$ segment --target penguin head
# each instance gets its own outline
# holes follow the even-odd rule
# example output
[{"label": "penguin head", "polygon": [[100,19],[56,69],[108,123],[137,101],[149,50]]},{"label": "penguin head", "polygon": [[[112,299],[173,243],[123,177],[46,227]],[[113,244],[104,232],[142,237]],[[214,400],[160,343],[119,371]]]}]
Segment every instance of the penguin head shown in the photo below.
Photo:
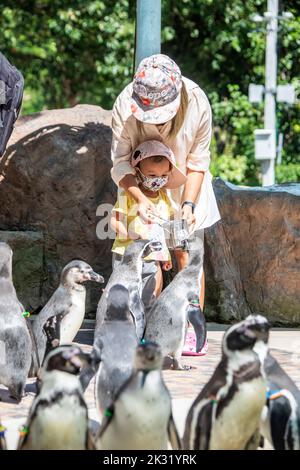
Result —
[{"label": "penguin head", "polygon": [[161,251],[162,247],[162,243],[160,241],[156,240],[151,240],[153,241],[148,241],[144,247],[143,251],[142,252],[142,258],[145,258],[153,252],[160,251]]},{"label": "penguin head", "polygon": [[55,370],[64,372],[69,373],[73,375],[78,375],[83,367],[90,364],[90,355],[83,352],[79,347],[71,345],[63,345],[53,349],[47,356],[43,367],[44,373],[50,372]]},{"label": "penguin head", "polygon": [[257,315],[251,315],[241,322],[235,325],[228,329],[224,336],[223,343],[223,352],[228,353],[236,351],[250,350],[254,348],[255,344],[259,341],[263,341],[267,342],[268,338],[269,330],[270,326],[268,322],[264,317]]},{"label": "penguin head", "polygon": [[4,242],[0,242],[0,277],[8,278],[11,276],[12,270],[12,258],[13,254],[12,250],[8,244]]},{"label": "penguin head", "polygon": [[162,246],[161,242],[157,241],[153,241],[138,239],[129,245],[126,249],[123,257],[122,264],[129,264],[133,262],[136,262],[139,257],[144,258],[148,256],[152,252],[161,250]]},{"label": "penguin head", "polygon": [[110,289],[107,295],[107,308],[105,318],[107,320],[117,320],[122,321],[131,320],[131,316],[129,304],[129,292],[127,288],[120,284],[114,284]]},{"label": "penguin head", "polygon": [[73,260],[66,265],[63,269],[61,275],[61,283],[65,285],[69,285],[80,284],[87,281],[94,281],[100,283],[104,283],[104,278],[100,275],[93,271],[92,267],[84,261],[80,260]]},{"label": "penguin head", "polygon": [[247,316],[245,320],[244,321],[245,325],[247,325],[248,329],[254,332],[256,336],[258,341],[262,341],[267,344],[269,337],[269,333],[271,325],[265,317],[261,315],[256,315],[252,314],[252,315]]},{"label": "penguin head", "polygon": [[135,366],[136,370],[148,370],[148,371],[152,370],[161,369],[163,362],[163,357],[160,348],[158,344],[154,342],[142,340],[142,341],[137,347],[135,355]]}]

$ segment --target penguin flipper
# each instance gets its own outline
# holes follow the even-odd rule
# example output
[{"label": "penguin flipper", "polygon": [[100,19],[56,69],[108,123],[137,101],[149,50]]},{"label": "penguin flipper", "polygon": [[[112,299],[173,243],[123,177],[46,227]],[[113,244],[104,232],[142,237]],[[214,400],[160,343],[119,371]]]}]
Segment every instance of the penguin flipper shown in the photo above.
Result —
[{"label": "penguin flipper", "polygon": [[97,337],[96,336],[94,343],[92,351],[90,356],[91,358],[91,365],[82,369],[79,376],[79,380],[81,384],[83,390],[85,393],[85,391],[89,385],[90,382],[98,371],[98,370],[101,360],[103,345],[101,338]]},{"label": "penguin flipper", "polygon": [[155,274],[152,274],[146,281],[143,287],[142,296],[142,301],[145,307],[146,312],[151,309],[156,299],[155,294],[154,296],[155,287],[156,283]]},{"label": "penguin flipper", "polygon": [[182,448],[182,444],[176,427],[173,416],[171,413],[168,425],[168,438],[170,443],[173,450],[181,450]]},{"label": "penguin flipper", "polygon": [[195,304],[189,303],[187,311],[187,316],[188,320],[192,325],[194,329],[196,337],[196,352],[200,352],[205,344],[207,334],[206,323],[204,315],[202,310],[199,304]]},{"label": "penguin flipper", "polygon": [[94,439],[90,430],[88,428],[87,432],[86,449],[87,450],[96,450],[96,445]]},{"label": "penguin flipper", "polygon": [[145,328],[145,320],[144,307],[139,295],[135,288],[134,289],[130,289],[130,311],[133,317],[134,323],[135,323],[136,333],[139,340],[143,339]]},{"label": "penguin flipper", "polygon": [[111,403],[111,405],[107,408],[106,409],[104,413],[104,417],[100,426],[99,432],[98,432],[97,436],[97,440],[101,438],[104,434],[107,429],[113,418],[115,409],[114,404],[115,403]]},{"label": "penguin flipper", "polygon": [[[183,438],[183,445],[185,450],[209,450],[212,422],[213,409],[213,405],[212,401],[208,398],[203,398],[203,404],[204,405],[200,406],[201,401],[196,401],[190,410],[187,417],[184,435]],[[198,416],[195,422],[194,427],[192,427],[193,418],[193,414],[195,411],[195,405],[200,408]]]}]

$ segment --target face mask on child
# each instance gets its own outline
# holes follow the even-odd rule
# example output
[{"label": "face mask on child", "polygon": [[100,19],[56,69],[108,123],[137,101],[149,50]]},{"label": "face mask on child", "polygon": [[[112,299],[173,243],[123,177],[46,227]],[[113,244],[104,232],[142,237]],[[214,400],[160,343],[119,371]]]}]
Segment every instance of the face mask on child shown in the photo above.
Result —
[{"label": "face mask on child", "polygon": [[159,190],[167,184],[168,180],[168,175],[164,176],[153,177],[149,177],[144,175],[139,168],[137,168],[138,172],[138,176],[144,188],[152,191],[155,192]]}]

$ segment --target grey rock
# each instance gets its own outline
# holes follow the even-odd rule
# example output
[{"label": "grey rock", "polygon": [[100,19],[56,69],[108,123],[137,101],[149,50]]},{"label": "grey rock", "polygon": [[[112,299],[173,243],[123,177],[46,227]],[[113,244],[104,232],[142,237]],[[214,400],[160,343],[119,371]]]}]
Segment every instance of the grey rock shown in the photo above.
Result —
[{"label": "grey rock", "polygon": [[[110,256],[111,240],[99,240],[95,232],[100,217],[95,214],[100,203],[114,203],[116,188],[110,177],[111,113],[97,106],[81,105],[70,109],[45,111],[19,119],[6,152],[0,163],[0,230],[8,231],[38,231],[43,233],[43,272],[41,276],[41,284],[39,306],[44,305],[59,283],[60,272],[63,266],[72,259],[81,258],[90,264],[98,273],[109,272],[111,263]],[[95,311],[102,290],[90,284],[87,288],[87,312]],[[25,299],[20,295],[22,301],[28,309],[37,305],[35,298],[30,295]]]},{"label": "grey rock", "polygon": [[213,184],[222,219],[206,231],[206,242],[205,271],[207,275],[207,291],[205,312],[208,318],[227,322],[242,319],[252,312],[259,313],[265,316],[273,323],[285,325],[300,325],[300,185],[295,183],[276,185],[269,187],[241,187],[216,179]]},{"label": "grey rock", "polygon": [[0,231],[0,241],[5,242],[13,249],[13,279],[15,288],[19,299],[23,305],[27,305],[28,310],[34,309],[39,306],[43,280],[43,261],[44,239],[43,234],[39,232],[25,231]]}]

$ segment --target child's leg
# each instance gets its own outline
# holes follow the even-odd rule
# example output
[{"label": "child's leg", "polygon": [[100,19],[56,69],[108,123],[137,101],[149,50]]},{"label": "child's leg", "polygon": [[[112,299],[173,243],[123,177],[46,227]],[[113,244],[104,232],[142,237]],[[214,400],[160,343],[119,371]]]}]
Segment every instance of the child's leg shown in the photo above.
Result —
[{"label": "child's leg", "polygon": [[176,249],[178,250],[174,250],[175,255],[177,263],[178,271],[181,271],[188,263],[188,256],[189,258],[188,252],[180,250]]},{"label": "child's leg", "polygon": [[[178,271],[182,270],[188,263],[188,256],[189,258],[188,252],[180,250],[174,250],[177,263]],[[205,278],[204,269],[203,271],[201,281],[200,292],[199,301],[202,312],[204,307],[205,293]],[[201,233],[201,236],[204,237],[204,233]]]},{"label": "child's leg", "polygon": [[203,269],[203,271],[201,281],[200,299],[199,301],[202,312],[204,307],[205,291],[205,274]]},{"label": "child's leg", "polygon": [[161,266],[159,262],[157,262],[157,271],[155,276],[156,282],[154,294],[157,298],[160,294],[162,290],[163,284],[163,276]]}]

